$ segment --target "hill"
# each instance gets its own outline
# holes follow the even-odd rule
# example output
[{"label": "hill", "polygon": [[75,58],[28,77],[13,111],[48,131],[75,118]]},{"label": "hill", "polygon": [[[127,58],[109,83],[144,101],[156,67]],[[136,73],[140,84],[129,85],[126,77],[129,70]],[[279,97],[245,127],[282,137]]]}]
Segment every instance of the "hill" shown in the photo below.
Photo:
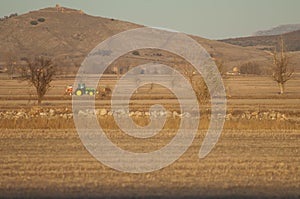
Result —
[{"label": "hill", "polygon": [[266,36],[275,35],[279,35],[295,31],[300,30],[300,24],[285,24],[287,25],[282,25],[272,28],[268,30],[264,30],[255,32],[253,35],[254,36]]},{"label": "hill", "polygon": [[[34,11],[15,17],[0,21],[0,37],[1,45],[0,49],[1,55],[0,60],[6,60],[5,56],[13,55],[19,58],[26,57],[30,57],[42,54],[47,54],[48,56],[52,56],[59,60],[63,60],[65,64],[79,65],[88,52],[99,42],[113,35],[126,30],[139,27],[139,25],[134,24],[117,20],[91,16],[83,13],[82,11],[58,7],[53,8],[47,8],[36,11]],[[38,19],[44,19],[44,21],[39,23]],[[36,21],[38,23],[34,25]]]},{"label": "hill", "polygon": [[[266,50],[270,50],[274,48],[273,47],[278,45],[278,42],[281,36],[282,35],[274,35],[270,36],[254,36],[248,37],[236,38],[221,40],[220,41],[230,44],[235,45],[246,47],[250,46],[254,46],[258,49]],[[296,31],[295,31],[283,34],[282,37],[284,40],[288,51],[300,51],[300,30]]]},{"label": "hill", "polygon": [[[30,12],[29,13],[13,17],[0,21],[0,40],[1,44],[0,49],[0,64],[5,65],[8,60],[14,60],[18,63],[19,60],[24,57],[31,57],[42,54],[54,57],[56,61],[61,68],[74,68],[74,73],[90,50],[91,50],[100,42],[120,32],[131,29],[143,27],[140,25],[118,20],[92,16],[84,13],[83,11],[60,7],[52,7]],[[191,36],[197,41],[208,51],[213,58],[224,63],[225,70],[230,70],[234,67],[250,62],[255,62],[258,66],[268,68],[272,63],[272,59],[268,53],[254,48],[247,48],[226,43],[219,41],[210,40],[195,36]],[[152,60],[156,61],[160,59],[166,62],[170,62],[168,55],[159,57],[152,57],[153,53],[141,53],[139,57],[132,54],[125,55],[124,62],[119,66],[124,66],[124,63],[128,65],[136,65],[140,59]]]}]

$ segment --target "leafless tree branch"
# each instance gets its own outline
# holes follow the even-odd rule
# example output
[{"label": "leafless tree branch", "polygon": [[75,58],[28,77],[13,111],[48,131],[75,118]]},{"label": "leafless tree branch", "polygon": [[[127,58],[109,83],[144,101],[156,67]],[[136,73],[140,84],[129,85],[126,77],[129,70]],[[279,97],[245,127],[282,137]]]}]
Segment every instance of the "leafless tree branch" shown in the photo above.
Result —
[{"label": "leafless tree branch", "polygon": [[291,79],[294,72],[294,69],[290,67],[290,58],[287,53],[286,51],[286,47],[283,39],[281,36],[280,43],[280,49],[276,49],[276,47],[274,51],[272,54],[274,63],[273,72],[272,74],[273,80],[277,82],[280,90],[280,94],[283,94],[284,92],[284,87],[286,82]]},{"label": "leafless tree branch", "polygon": [[32,60],[26,59],[25,60],[27,63],[26,68],[25,66],[22,72],[23,81],[24,80],[28,81],[30,85],[34,86],[36,89],[37,94],[38,98],[38,103],[40,106],[42,99],[49,89],[51,87],[50,84],[52,81],[56,71],[56,66],[50,58],[39,56]]}]

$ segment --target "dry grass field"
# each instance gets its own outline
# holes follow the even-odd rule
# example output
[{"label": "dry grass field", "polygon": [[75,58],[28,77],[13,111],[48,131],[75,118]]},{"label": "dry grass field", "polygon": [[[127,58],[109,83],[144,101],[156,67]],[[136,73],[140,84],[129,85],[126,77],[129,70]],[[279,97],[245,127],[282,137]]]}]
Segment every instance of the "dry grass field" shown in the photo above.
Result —
[{"label": "dry grass field", "polygon": [[[300,126],[299,121],[232,120],[226,121],[220,138],[216,145],[209,155],[203,159],[199,159],[198,154],[209,121],[206,117],[201,118],[199,130],[192,144],[182,157],[168,167],[154,172],[141,174],[132,174],[120,172],[103,165],[90,155],[81,142],[77,133],[72,119],[52,119],[37,116],[25,119],[0,119],[0,197],[112,197],[140,197],[144,198],[159,197],[175,197],[179,198],[188,197],[200,198],[219,197],[223,198],[240,197],[283,197],[300,198]],[[233,76],[224,79],[228,97],[228,112],[259,111],[279,111],[299,119],[300,107],[300,95],[299,88],[300,82],[298,76],[289,82],[286,89],[287,93],[283,96],[278,96],[276,84],[268,77],[242,76]],[[180,119],[169,119],[165,127],[157,136],[144,140],[134,139],[119,131],[111,117],[98,118],[101,125],[110,139],[123,149],[139,152],[144,152],[158,149],[168,143],[175,134]],[[0,80],[0,112],[31,109],[37,107],[33,89],[27,87],[27,83],[16,80]],[[158,103],[166,105],[170,110],[176,108],[177,101],[168,95],[163,95],[160,87],[153,87],[151,93],[146,85],[139,90],[140,96],[132,102],[135,110],[144,110],[149,104]],[[72,79],[54,80],[52,88],[43,101],[42,109],[61,108],[71,109],[71,96],[64,96],[65,85],[74,83]],[[109,106],[109,99],[96,98],[96,107],[101,108]],[[144,126],[147,122],[147,118],[141,118],[136,121]],[[114,80],[109,79],[102,83],[106,85],[114,85]]]},{"label": "dry grass field", "polygon": [[[100,163],[89,154],[83,146],[76,132],[72,129],[31,130],[25,129],[2,129],[0,134],[1,150],[0,189],[1,197],[111,197],[193,197],[197,198],[202,197],[287,197],[296,198],[300,196],[299,190],[300,182],[299,172],[300,158],[299,154],[300,134],[299,130],[224,130],[219,141],[211,153],[205,159],[199,159],[197,155],[205,132],[200,131],[188,151],[178,160],[170,166],[155,172],[142,174],[129,174],[113,170]],[[135,143],[134,147],[130,141],[123,140],[121,147],[128,147],[152,149],[153,144]],[[157,139],[157,143],[162,145],[163,140]],[[164,136],[168,137],[168,132],[164,131]],[[107,134],[113,134],[115,131],[108,131]]]}]

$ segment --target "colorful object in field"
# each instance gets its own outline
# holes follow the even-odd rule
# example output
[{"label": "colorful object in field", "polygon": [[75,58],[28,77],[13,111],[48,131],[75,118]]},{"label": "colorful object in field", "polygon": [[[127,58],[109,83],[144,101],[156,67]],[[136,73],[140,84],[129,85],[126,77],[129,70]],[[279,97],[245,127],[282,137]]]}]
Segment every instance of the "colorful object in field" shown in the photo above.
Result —
[{"label": "colorful object in field", "polygon": [[72,85],[68,85],[65,92],[66,95],[72,95],[73,93],[73,86]]},{"label": "colorful object in field", "polygon": [[92,88],[87,88],[84,83],[80,83],[79,82],[78,87],[75,91],[75,95],[78,96],[80,96],[86,94],[92,96],[93,96],[97,93],[96,89]]}]

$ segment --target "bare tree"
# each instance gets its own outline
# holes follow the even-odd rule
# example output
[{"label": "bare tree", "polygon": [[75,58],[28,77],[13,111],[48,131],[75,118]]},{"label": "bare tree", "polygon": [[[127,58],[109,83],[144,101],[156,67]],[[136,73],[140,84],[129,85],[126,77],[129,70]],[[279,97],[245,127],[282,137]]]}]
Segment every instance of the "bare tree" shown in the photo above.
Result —
[{"label": "bare tree", "polygon": [[17,61],[17,57],[12,54],[13,53],[7,52],[9,53],[5,53],[4,56],[6,64],[7,72],[11,79],[13,78],[15,71],[17,62],[15,61]]},{"label": "bare tree", "polygon": [[281,38],[278,51],[275,47],[275,49],[273,53],[272,52],[274,64],[272,77],[278,84],[280,90],[280,94],[283,94],[284,92],[284,87],[286,82],[291,79],[294,72],[293,68],[290,68],[290,58],[287,53],[286,50],[285,44],[283,39],[281,36]]},{"label": "bare tree", "polygon": [[188,79],[195,92],[197,99],[200,104],[204,104],[208,103],[210,95],[208,89],[208,88],[205,82],[201,76],[201,75],[196,72],[193,68],[188,66],[189,65],[184,65],[184,66],[180,68],[183,72],[184,76]]},{"label": "bare tree", "polygon": [[38,104],[40,105],[45,94],[46,94],[50,87],[50,83],[51,83],[54,77],[56,70],[56,66],[51,59],[46,57],[40,56],[32,60],[26,59],[24,60],[28,63],[27,64],[24,68],[22,76],[24,80],[28,81],[30,85],[33,85],[36,89],[37,94],[38,98]]},{"label": "bare tree", "polygon": [[[210,101],[210,92],[206,83],[201,75],[192,67],[188,65],[181,66],[179,70],[183,70],[182,71],[184,75],[189,81],[195,92],[197,99],[200,104],[208,104]],[[224,61],[220,60],[215,60],[214,63],[217,67],[221,76],[224,76],[225,72],[224,74],[225,68]],[[214,76],[210,76],[206,78],[214,78],[212,79],[218,78]],[[213,92],[215,91],[215,88],[214,88],[210,91]],[[208,63],[207,67],[210,67],[208,62],[207,65]]]}]

